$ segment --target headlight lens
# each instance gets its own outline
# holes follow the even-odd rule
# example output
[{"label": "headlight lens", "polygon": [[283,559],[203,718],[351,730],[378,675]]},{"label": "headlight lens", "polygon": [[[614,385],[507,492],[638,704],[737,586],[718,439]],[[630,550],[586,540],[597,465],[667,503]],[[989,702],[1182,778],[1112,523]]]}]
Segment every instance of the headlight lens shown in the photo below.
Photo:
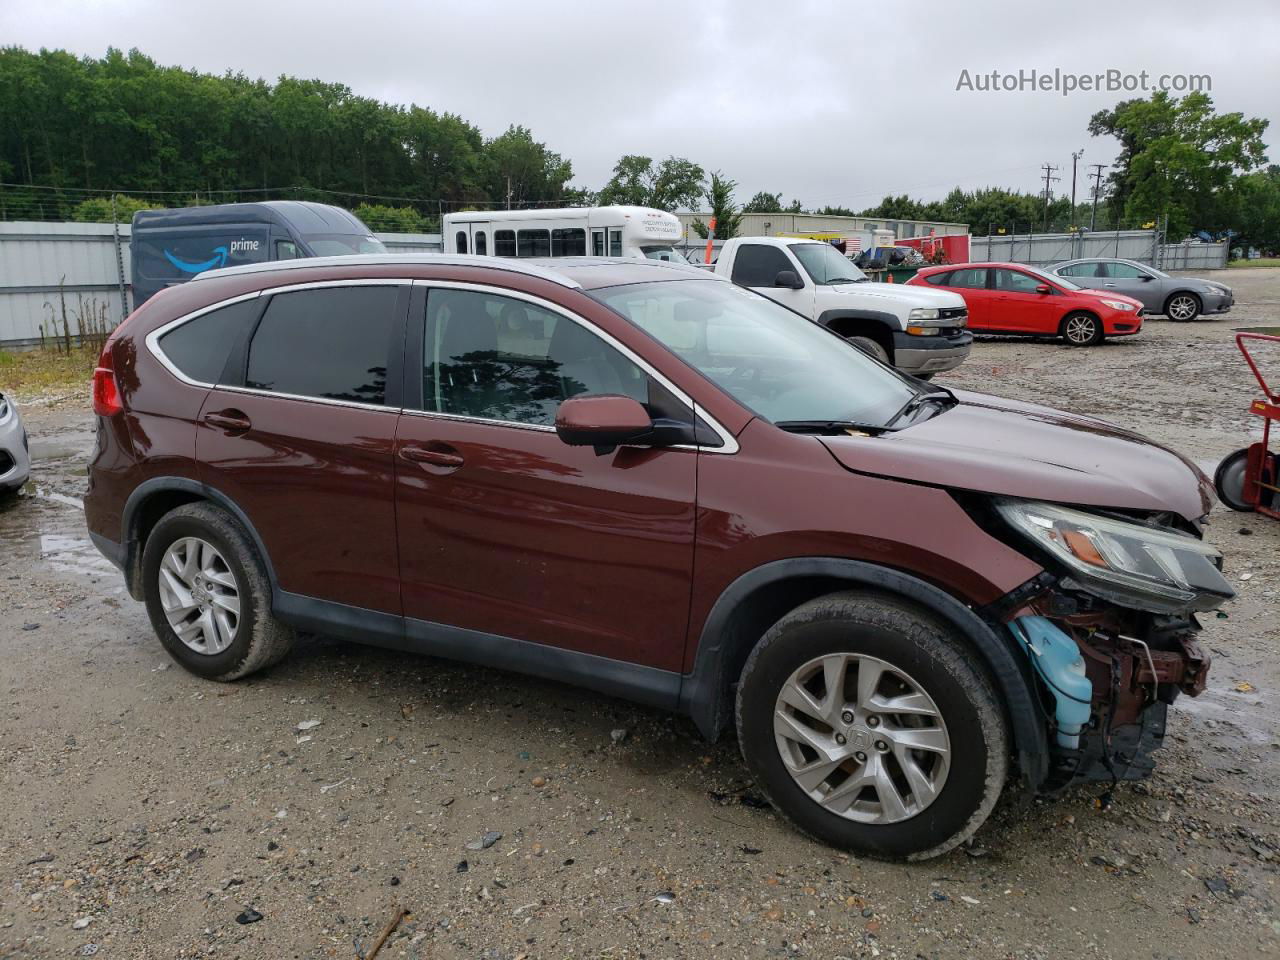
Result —
[{"label": "headlight lens", "polygon": [[941,328],[934,326],[912,325],[909,324],[906,328],[906,333],[910,335],[919,336],[935,336],[940,335]]},{"label": "headlight lens", "polygon": [[1112,309],[1126,312],[1135,310],[1134,305],[1121,301],[1106,299],[1102,299],[1101,302]]},{"label": "headlight lens", "polygon": [[1126,607],[1160,613],[1174,613],[1215,608],[1235,594],[1219,570],[1222,555],[1213,547],[1188,534],[1131,523],[1041,502],[998,499],[995,508],[1011,525],[1069,568],[1085,591]]},{"label": "headlight lens", "polygon": [[922,308],[918,307],[911,310],[908,316],[908,320],[931,320],[938,319],[939,315],[938,309],[934,308]]}]

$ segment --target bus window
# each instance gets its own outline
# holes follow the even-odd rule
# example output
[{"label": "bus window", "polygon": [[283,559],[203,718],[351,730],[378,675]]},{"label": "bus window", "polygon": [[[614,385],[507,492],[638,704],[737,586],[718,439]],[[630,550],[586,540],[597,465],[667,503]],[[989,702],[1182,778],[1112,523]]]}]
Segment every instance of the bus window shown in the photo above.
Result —
[{"label": "bus window", "polygon": [[494,234],[494,255],[500,257],[516,257],[516,242],[515,231],[511,230],[496,230]]},{"label": "bus window", "polygon": [[474,238],[474,251],[476,255],[487,255],[487,240],[485,231],[477,231]]},{"label": "bus window", "polygon": [[517,257],[544,257],[550,255],[550,230],[542,229],[540,230],[518,230]]},{"label": "bus window", "polygon": [[602,229],[593,229],[591,238],[592,242],[592,255],[600,257],[605,256],[605,231]]},{"label": "bus window", "polygon": [[551,239],[551,256],[555,257],[564,256],[586,256],[586,234],[583,228],[561,228],[552,230]]},{"label": "bus window", "polygon": [[455,235],[456,252],[460,254],[467,254],[467,236],[465,231],[458,230]]},{"label": "bus window", "polygon": [[614,257],[622,257],[622,232],[620,228],[609,228],[609,256]]}]

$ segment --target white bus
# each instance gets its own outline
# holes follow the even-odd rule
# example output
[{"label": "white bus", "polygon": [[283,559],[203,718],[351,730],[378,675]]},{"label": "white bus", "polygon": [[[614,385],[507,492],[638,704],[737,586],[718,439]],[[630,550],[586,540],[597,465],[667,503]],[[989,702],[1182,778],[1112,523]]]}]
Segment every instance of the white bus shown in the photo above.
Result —
[{"label": "white bus", "polygon": [[601,256],[656,259],[688,264],[688,260],[673,247],[682,237],[681,223],[674,215],[660,210],[630,206],[589,207],[511,211],[472,211],[449,214],[443,218],[443,244],[445,253],[519,257]]}]

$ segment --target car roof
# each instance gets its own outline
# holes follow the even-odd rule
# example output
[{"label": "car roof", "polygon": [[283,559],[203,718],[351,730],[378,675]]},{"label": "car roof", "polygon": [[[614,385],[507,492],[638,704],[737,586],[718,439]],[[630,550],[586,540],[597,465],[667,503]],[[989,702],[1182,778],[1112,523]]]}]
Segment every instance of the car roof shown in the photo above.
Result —
[{"label": "car roof", "polygon": [[919,274],[931,274],[943,271],[951,271],[961,269],[999,268],[1043,270],[1045,269],[1032,264],[1009,262],[969,262],[965,263],[949,264],[923,268],[918,271]]},{"label": "car roof", "polygon": [[133,228],[140,231],[155,228],[173,228],[224,224],[263,223],[290,226],[304,234],[330,233],[367,235],[369,230],[361,221],[348,211],[335,206],[305,201],[261,201],[177,208],[163,208],[137,211],[132,218]]},{"label": "car roof", "polygon": [[248,274],[271,274],[336,267],[385,266],[437,266],[482,267],[539,277],[568,288],[589,289],[662,280],[703,279],[723,281],[722,277],[693,266],[640,258],[518,258],[422,253],[366,254],[304,258],[239,265],[205,271],[192,278],[192,283]]}]

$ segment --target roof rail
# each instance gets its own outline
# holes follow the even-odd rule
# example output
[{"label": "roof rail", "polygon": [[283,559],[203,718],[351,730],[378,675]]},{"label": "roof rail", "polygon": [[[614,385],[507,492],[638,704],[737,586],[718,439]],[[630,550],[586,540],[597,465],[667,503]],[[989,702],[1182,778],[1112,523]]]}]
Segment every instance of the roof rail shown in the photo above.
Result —
[{"label": "roof rail", "polygon": [[399,254],[361,254],[293,259],[261,262],[207,270],[193,277],[192,282],[213,278],[260,273],[268,273],[322,267],[393,265],[433,265],[482,267],[539,277],[569,288],[580,288],[580,284],[554,269],[513,259],[472,255],[453,255],[422,253]]}]

